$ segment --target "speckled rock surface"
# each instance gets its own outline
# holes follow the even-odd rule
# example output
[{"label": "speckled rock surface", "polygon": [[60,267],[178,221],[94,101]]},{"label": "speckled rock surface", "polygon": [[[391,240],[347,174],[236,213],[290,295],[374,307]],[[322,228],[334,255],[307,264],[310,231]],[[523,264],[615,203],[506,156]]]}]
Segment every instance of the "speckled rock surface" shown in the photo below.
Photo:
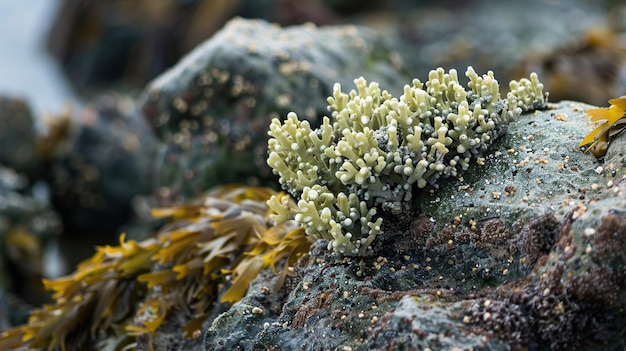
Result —
[{"label": "speckled rock surface", "polygon": [[257,279],[244,299],[213,321],[206,334],[205,350],[228,350],[236,348],[251,350],[383,350],[394,349],[473,350],[548,349],[621,350],[625,344],[626,316],[623,311],[626,265],[626,216],[623,136],[610,147],[605,164],[579,150],[578,143],[590,128],[583,111],[591,106],[564,100],[547,110],[523,115],[509,125],[508,133],[492,146],[492,153],[484,165],[473,165],[463,178],[440,182],[439,189],[427,190],[415,204],[418,215],[397,220],[386,227],[387,239],[381,243],[379,257],[345,258],[327,252],[325,242],[319,241],[295,269],[296,274],[283,288],[281,300],[269,300],[264,296],[263,279]]},{"label": "speckled rock surface", "polygon": [[[171,69],[152,82],[144,93],[142,110],[158,134],[168,145],[161,157],[159,186],[161,197],[164,201],[189,197],[218,183],[233,182],[276,184],[265,161],[267,140],[266,130],[272,118],[286,115],[291,110],[306,118],[314,125],[318,125],[326,111],[326,97],[332,95],[332,86],[336,81],[350,87],[354,79],[361,76],[380,83],[382,87],[397,87],[398,93],[409,77],[402,74],[403,67],[396,53],[390,49],[385,37],[369,29],[353,26],[316,27],[312,25],[295,26],[283,28],[260,20],[233,19],[210,39],[198,47]],[[230,172],[221,172],[226,165]]]},{"label": "speckled rock surface", "polygon": [[594,106],[575,102],[565,101],[550,106],[547,110],[523,115],[509,125],[507,133],[494,144],[484,166],[473,165],[463,177],[440,185],[438,189],[431,189],[425,196],[418,199],[416,205],[426,214],[436,214],[435,232],[459,220],[463,223],[484,221],[491,218],[504,216],[510,220],[533,218],[548,211],[562,216],[581,204],[591,196],[606,192],[604,176],[596,170],[602,165],[590,154],[581,153],[577,144],[591,129],[583,111]]}]

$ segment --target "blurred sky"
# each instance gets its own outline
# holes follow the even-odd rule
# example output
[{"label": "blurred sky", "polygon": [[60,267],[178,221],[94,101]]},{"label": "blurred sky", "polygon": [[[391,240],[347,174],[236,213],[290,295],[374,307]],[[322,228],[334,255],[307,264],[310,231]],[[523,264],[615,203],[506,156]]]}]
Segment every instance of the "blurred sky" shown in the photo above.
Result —
[{"label": "blurred sky", "polygon": [[5,95],[22,97],[29,101],[33,110],[37,113],[47,112],[52,113],[59,113],[67,102],[75,99],[73,94],[63,75],[59,66],[45,52],[45,36],[56,10],[57,5],[60,0],[0,0],[0,94]]}]

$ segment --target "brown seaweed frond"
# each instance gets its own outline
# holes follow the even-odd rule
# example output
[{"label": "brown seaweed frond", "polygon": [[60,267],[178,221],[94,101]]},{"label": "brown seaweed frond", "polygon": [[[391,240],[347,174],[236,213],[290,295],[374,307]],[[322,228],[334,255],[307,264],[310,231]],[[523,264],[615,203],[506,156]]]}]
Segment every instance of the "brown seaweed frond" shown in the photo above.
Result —
[{"label": "brown seaweed frond", "polygon": [[609,100],[611,106],[607,108],[601,108],[589,109],[585,112],[591,117],[591,123],[597,126],[579,143],[579,147],[585,147],[585,151],[591,150],[596,158],[601,158],[605,155],[611,140],[626,130],[626,95],[618,98]]},{"label": "brown seaweed frond", "polygon": [[126,339],[126,343],[119,343],[116,349],[121,349],[134,340],[127,335],[136,336],[146,334],[150,338],[173,311],[184,312],[190,322],[182,327],[185,337],[197,337],[211,308],[221,295],[221,302],[234,303],[243,297],[250,283],[263,268],[270,267],[277,271],[276,263],[282,264],[275,289],[279,288],[289,271],[288,267],[310,249],[311,241],[293,221],[276,226],[269,219],[270,211],[265,203],[275,192],[267,188],[226,186],[215,189],[204,196],[181,206],[153,210],[154,217],[167,219],[168,223],[151,238],[140,241],[125,240],[122,234],[119,245],[100,247],[93,257],[81,263],[72,275],[44,282],[47,289],[52,290],[55,302],[32,311],[28,323],[0,334],[0,349],[61,350],[78,350],[111,339]]}]

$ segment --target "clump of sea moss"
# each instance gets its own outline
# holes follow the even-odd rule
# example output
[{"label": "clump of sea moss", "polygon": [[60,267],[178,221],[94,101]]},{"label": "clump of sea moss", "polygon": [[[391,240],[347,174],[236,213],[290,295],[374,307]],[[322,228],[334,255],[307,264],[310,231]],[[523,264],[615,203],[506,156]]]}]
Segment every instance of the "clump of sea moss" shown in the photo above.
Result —
[{"label": "clump of sea moss", "polygon": [[468,91],[459,81],[456,69],[447,73],[441,68],[431,71],[425,84],[417,79],[404,87],[404,93],[398,100],[374,82],[368,84],[364,78],[355,79],[356,89],[346,95],[336,83],[328,101],[331,117],[325,117],[320,127],[314,130],[306,120],[301,121],[294,112],[289,113],[284,123],[275,118],[270,126],[268,147],[269,151],[268,164],[279,177],[282,187],[299,199],[297,206],[290,206],[286,199],[271,198],[268,205],[278,213],[271,218],[280,223],[293,218],[303,225],[308,235],[329,240],[329,247],[345,255],[362,255],[371,251],[370,245],[376,236],[382,233],[382,212],[396,216],[410,209],[412,200],[420,189],[436,186],[440,177],[454,177],[467,170],[471,162],[482,163],[484,154],[490,144],[505,132],[508,122],[525,111],[545,107],[546,100],[536,74],[520,81],[512,81],[506,99],[501,99],[499,85],[492,72],[480,76],[469,66],[465,74],[469,78]]}]

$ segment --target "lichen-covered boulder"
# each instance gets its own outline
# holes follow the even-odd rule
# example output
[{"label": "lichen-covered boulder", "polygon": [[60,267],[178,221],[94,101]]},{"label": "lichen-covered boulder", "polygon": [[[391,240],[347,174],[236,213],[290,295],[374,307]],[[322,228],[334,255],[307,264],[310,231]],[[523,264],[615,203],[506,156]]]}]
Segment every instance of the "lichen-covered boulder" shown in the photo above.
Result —
[{"label": "lichen-covered boulder", "polygon": [[[393,239],[382,243],[377,256],[354,258],[338,255],[327,248],[327,242],[320,240],[296,268],[296,275],[285,284],[288,293],[282,301],[264,299],[263,276],[253,283],[246,297],[213,322],[206,335],[205,350],[227,350],[234,347],[270,349],[276,347],[305,350],[330,349],[349,349],[353,350],[409,348],[439,350],[508,350],[531,345],[539,349],[619,350],[625,346],[626,316],[623,311],[626,261],[623,234],[626,230],[624,168],[623,135],[611,143],[604,165],[579,149],[578,144],[589,129],[584,110],[593,106],[566,101],[551,105],[547,110],[523,114],[509,123],[508,132],[490,146],[491,154],[486,156],[484,164],[472,163],[462,177],[438,178],[439,188],[424,192],[415,203],[419,213],[396,216]],[[432,314],[437,318],[424,318]]]},{"label": "lichen-covered boulder", "polygon": [[233,182],[273,184],[275,180],[265,162],[267,139],[265,132],[271,119],[294,111],[308,120],[315,126],[321,124],[321,118],[326,112],[325,98],[332,94],[332,86],[336,82],[347,85],[359,76],[380,82],[384,86],[400,88],[407,79],[402,73],[403,66],[396,53],[390,49],[385,37],[371,30],[354,26],[335,26],[318,28],[313,25],[296,26],[283,28],[260,20],[233,19],[220,31],[185,57],[174,67],[160,76],[148,86],[144,94],[142,110],[160,137],[168,146],[161,156],[159,188],[164,199],[184,198],[218,183]]}]

